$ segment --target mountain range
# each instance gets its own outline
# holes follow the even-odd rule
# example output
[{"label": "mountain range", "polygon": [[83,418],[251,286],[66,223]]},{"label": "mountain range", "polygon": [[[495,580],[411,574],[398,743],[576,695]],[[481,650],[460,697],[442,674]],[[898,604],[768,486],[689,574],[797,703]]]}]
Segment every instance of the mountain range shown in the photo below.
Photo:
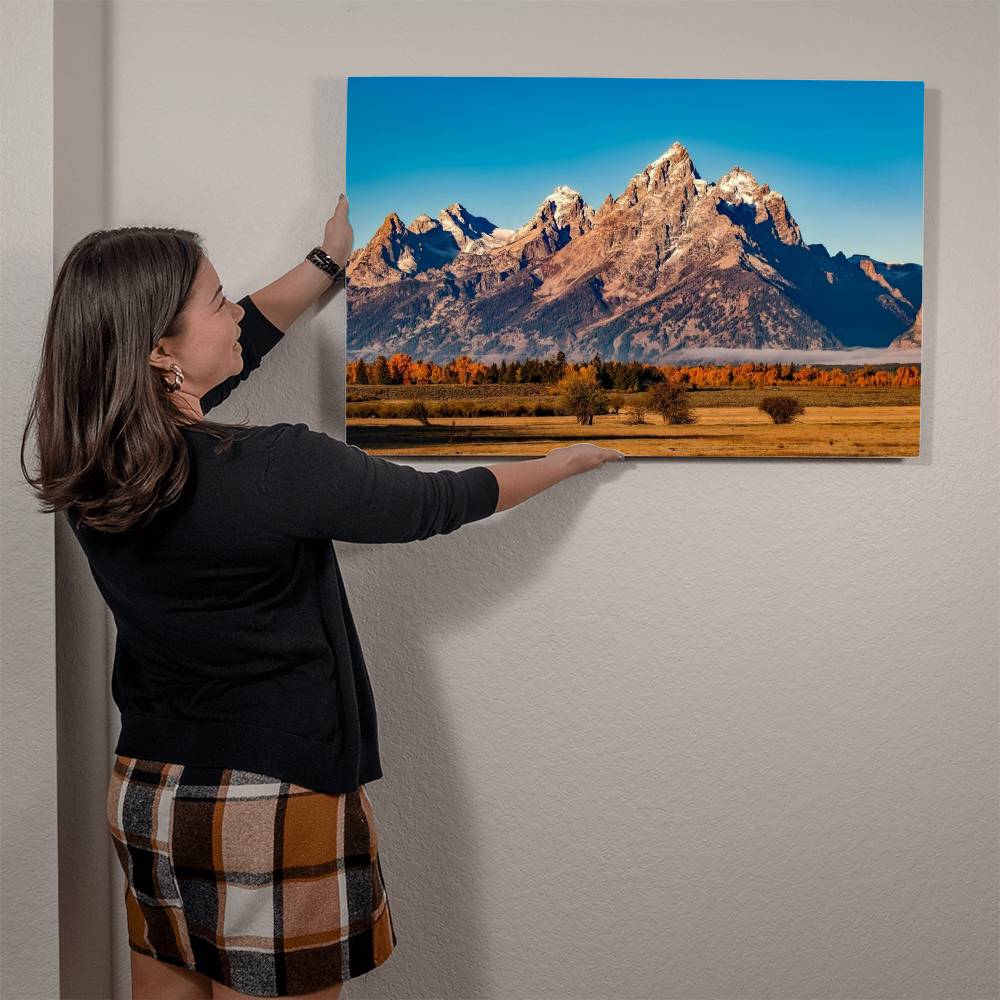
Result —
[{"label": "mountain range", "polygon": [[830,254],[821,243],[806,244],[783,196],[737,165],[713,183],[700,177],[686,148],[677,142],[632,177],[618,197],[609,194],[595,211],[574,188],[561,184],[540,202],[532,218],[516,229],[501,228],[454,201],[433,218],[421,213],[408,226],[392,211],[366,245],[354,251],[347,262],[348,356],[403,353],[440,364],[462,353],[484,362],[546,356],[562,349],[568,358],[669,363],[671,351],[683,348],[757,348],[837,350],[859,346],[898,349],[922,346],[922,268],[920,264],[879,261],[865,254]]}]

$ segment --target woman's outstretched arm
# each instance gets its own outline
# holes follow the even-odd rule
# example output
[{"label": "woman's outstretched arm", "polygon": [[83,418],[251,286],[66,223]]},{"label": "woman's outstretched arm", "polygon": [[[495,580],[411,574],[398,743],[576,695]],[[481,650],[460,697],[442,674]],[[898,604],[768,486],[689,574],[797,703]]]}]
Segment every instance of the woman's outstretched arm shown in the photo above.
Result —
[{"label": "woman's outstretched arm", "polygon": [[539,458],[522,460],[487,466],[499,483],[499,497],[496,512],[510,508],[570,476],[602,466],[606,461],[623,461],[627,457],[620,451],[587,443],[580,443],[556,448]]}]

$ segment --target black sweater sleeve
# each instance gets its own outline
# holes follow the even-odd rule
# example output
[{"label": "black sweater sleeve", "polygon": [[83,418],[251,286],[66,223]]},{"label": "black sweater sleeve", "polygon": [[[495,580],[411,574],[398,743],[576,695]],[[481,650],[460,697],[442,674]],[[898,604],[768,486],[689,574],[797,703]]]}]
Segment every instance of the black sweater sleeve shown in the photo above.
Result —
[{"label": "black sweater sleeve", "polygon": [[385,543],[415,541],[450,532],[495,513],[499,498],[499,483],[486,466],[426,472],[376,456],[300,423],[274,425],[263,476],[263,489],[267,499],[270,522],[287,535],[306,538],[324,538],[362,543]]},{"label": "black sweater sleeve", "polygon": [[248,294],[237,303],[244,309],[244,315],[240,323],[241,332],[239,338],[242,348],[243,368],[241,372],[228,378],[208,391],[200,400],[203,415],[219,404],[244,380],[259,367],[265,354],[273,348],[284,336],[284,332],[269,321],[255,305]]}]

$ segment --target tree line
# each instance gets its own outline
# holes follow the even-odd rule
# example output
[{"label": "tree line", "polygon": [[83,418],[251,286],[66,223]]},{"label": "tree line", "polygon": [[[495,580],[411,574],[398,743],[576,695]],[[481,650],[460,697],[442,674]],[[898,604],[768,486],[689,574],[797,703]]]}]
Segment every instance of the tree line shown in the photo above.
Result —
[{"label": "tree line", "polygon": [[569,362],[561,350],[552,356],[485,364],[463,353],[444,364],[415,359],[409,354],[378,355],[371,361],[359,358],[347,364],[347,383],[351,385],[442,385],[529,384],[554,385],[567,378],[577,376],[593,380],[600,389],[625,392],[640,392],[655,384],[678,385],[691,389],[810,385],[820,387],[891,387],[918,386],[920,382],[920,365],[862,365],[852,368],[778,362],[706,363],[687,365],[656,365],[602,359],[598,353],[586,363]]}]

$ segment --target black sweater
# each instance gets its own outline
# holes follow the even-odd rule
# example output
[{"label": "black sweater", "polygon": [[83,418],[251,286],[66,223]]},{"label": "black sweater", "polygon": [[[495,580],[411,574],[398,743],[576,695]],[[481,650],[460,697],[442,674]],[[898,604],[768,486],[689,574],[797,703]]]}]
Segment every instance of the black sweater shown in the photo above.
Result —
[{"label": "black sweater", "polygon": [[[118,627],[111,690],[122,720],[115,753],[157,761],[237,768],[268,774],[319,791],[339,794],[381,777],[375,702],[332,540],[366,543],[407,542],[446,533],[496,512],[498,481],[486,467],[425,472],[375,456],[298,422],[253,427],[250,435],[219,456],[212,452],[218,440],[191,426],[181,430],[191,455],[191,474],[182,496],[143,528],[119,533],[102,532],[69,520]],[[201,398],[203,413],[224,400],[283,336],[246,296],[240,302],[244,368]]]}]

